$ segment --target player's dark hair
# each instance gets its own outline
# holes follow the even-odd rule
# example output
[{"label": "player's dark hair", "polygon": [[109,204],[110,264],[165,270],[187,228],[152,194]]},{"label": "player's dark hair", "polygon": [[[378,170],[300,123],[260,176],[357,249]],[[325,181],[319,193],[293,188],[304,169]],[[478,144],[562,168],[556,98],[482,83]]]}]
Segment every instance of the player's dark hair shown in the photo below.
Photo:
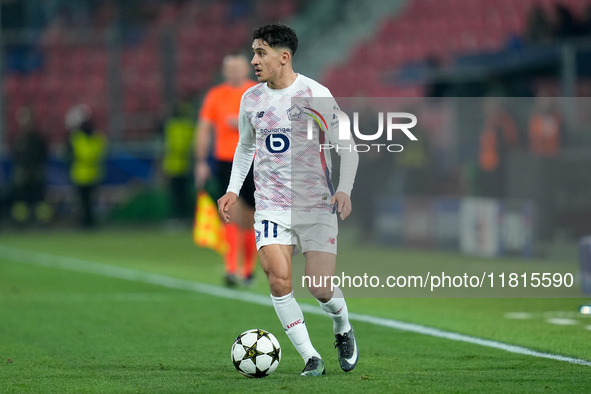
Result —
[{"label": "player's dark hair", "polygon": [[281,24],[270,24],[258,28],[253,31],[253,40],[260,39],[268,44],[272,48],[281,47],[288,48],[291,52],[292,56],[295,54],[298,47],[298,38],[294,29]]}]

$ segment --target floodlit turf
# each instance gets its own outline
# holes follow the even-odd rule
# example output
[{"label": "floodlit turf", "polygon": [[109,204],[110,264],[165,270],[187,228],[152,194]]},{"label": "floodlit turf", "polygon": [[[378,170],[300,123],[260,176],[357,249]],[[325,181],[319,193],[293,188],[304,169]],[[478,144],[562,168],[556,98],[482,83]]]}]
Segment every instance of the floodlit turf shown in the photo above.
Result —
[{"label": "floodlit turf", "polygon": [[[303,363],[289,342],[271,308],[202,294],[91,274],[11,261],[0,255],[0,392],[352,392],[539,392],[543,391],[588,392],[591,388],[591,367],[544,359],[357,322],[355,327],[361,348],[361,358],[357,369],[347,375],[340,371],[332,343],[331,324],[327,317],[307,314],[306,319],[313,342],[327,362],[327,376],[319,379],[298,377]],[[550,316],[572,316],[583,299],[349,299],[351,312],[397,319],[530,348],[535,350],[591,360],[589,341],[591,319],[576,317],[576,324],[563,326],[546,322]],[[94,233],[60,232],[46,233],[2,234],[0,245],[164,274],[173,277],[216,284],[220,283],[222,268],[219,258],[212,252],[195,248],[188,234],[168,234],[162,231],[145,229],[139,231],[110,229]],[[248,328],[265,328],[277,336],[283,348],[283,360],[274,375],[263,379],[247,379],[236,372],[230,361],[230,350],[234,337]],[[391,250],[394,258],[429,257],[429,253]],[[519,320],[505,318],[506,312],[529,312],[532,318]],[[267,295],[266,285],[259,271],[259,281],[252,291]]]}]

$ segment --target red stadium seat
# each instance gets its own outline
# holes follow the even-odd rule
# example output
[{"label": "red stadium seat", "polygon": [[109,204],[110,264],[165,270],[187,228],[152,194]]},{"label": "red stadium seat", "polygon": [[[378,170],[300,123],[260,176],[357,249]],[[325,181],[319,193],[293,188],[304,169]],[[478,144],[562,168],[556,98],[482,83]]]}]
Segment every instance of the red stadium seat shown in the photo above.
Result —
[{"label": "red stadium seat", "polygon": [[10,102],[10,97],[16,95],[18,90],[22,89],[22,85],[24,81],[24,78],[21,78],[18,74],[14,73],[15,74],[8,74],[5,79],[4,86],[4,92]]},{"label": "red stadium seat", "polygon": [[[222,58],[227,52],[249,44],[252,10],[248,10],[243,14],[230,13],[232,3],[228,0],[201,2],[155,2],[158,9],[142,28],[145,35],[141,42],[131,47],[123,47],[119,62],[122,67],[123,99],[125,110],[138,111],[159,111],[162,105],[161,28],[170,27],[174,29],[175,47],[178,51],[175,73],[176,82],[179,93],[201,94],[214,83]],[[94,106],[102,106],[102,123],[107,124],[108,77],[109,57],[108,50],[104,44],[74,44],[66,38],[73,37],[71,31],[55,24],[43,33],[44,62],[42,72],[21,76],[8,76],[3,87],[9,103],[9,110],[34,100],[34,105],[40,109],[48,123],[63,130],[63,116],[70,106],[81,100],[88,101]],[[89,26],[103,28],[110,25],[116,16],[115,8],[110,4],[100,4],[92,18]],[[299,1],[288,0],[279,3],[271,1],[266,11],[281,20],[285,20],[296,11]],[[363,72],[377,73],[373,65]],[[105,31],[100,30],[97,37]]]},{"label": "red stadium seat", "polygon": [[[374,39],[368,41],[365,47],[354,47],[344,67],[333,68],[325,74],[325,80],[335,85],[347,84],[348,66],[358,70],[365,64],[364,59],[371,58],[373,63],[381,66],[364,68],[364,72],[377,74],[382,70],[394,70],[402,64],[409,61],[418,61],[431,57],[438,58],[444,62],[449,61],[458,54],[496,50],[503,47],[512,34],[521,34],[525,30],[527,15],[533,4],[555,4],[557,0],[526,0],[517,2],[513,0],[485,1],[480,0],[411,0],[399,14],[382,22]],[[564,0],[569,3],[576,3],[581,8],[589,1]],[[405,94],[417,94],[422,88],[401,92]],[[376,92],[387,93],[377,85],[370,88]],[[400,94],[400,90],[388,92]],[[355,75],[349,75],[355,81]]]}]

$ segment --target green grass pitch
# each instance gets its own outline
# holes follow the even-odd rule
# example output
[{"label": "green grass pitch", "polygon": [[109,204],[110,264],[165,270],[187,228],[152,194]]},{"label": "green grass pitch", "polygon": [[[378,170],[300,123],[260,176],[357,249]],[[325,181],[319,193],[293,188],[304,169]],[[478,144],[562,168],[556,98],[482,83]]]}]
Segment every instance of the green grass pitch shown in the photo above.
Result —
[{"label": "green grass pitch", "polygon": [[[25,392],[110,392],[114,393],[147,392],[185,393],[190,392],[549,392],[591,392],[591,367],[507,352],[502,350],[354,321],[360,348],[360,363],[353,372],[346,374],[340,371],[332,343],[331,322],[326,316],[306,314],[306,321],[314,344],[327,363],[327,376],[320,378],[303,378],[298,375],[304,365],[284,334],[272,307],[90,273],[24,263],[0,254],[0,393]],[[357,299],[348,299],[350,312],[399,320],[528,348],[534,350],[591,361],[590,331],[591,319],[574,314],[585,299]],[[157,229],[109,229],[94,233],[58,232],[5,233],[0,235],[0,246],[81,260],[80,264],[90,261],[204,283],[220,284],[223,269],[220,258],[212,251],[195,248],[188,233],[168,234]],[[275,334],[282,345],[283,358],[276,372],[265,379],[248,379],[237,373],[230,360],[230,349],[235,336],[249,328],[264,328]],[[386,254],[395,260],[434,258],[435,253],[429,252],[351,248],[341,258],[381,258]],[[263,295],[269,294],[263,275],[259,270],[256,286],[248,291]],[[563,325],[547,323],[548,316],[571,316],[577,324]],[[531,319],[506,319],[507,312],[529,312]],[[458,261],[458,255],[437,253],[437,259]],[[302,303],[315,304],[312,299],[303,299]]]}]

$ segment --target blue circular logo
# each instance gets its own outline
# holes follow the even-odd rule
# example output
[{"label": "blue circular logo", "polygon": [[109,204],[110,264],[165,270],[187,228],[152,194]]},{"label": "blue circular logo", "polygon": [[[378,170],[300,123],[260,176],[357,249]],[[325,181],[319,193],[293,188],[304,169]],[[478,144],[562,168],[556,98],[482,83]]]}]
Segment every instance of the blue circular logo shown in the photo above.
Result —
[{"label": "blue circular logo", "polygon": [[290,144],[290,140],[286,135],[282,134],[269,134],[266,139],[266,146],[269,152],[274,153],[281,153],[286,152],[289,148]]}]

